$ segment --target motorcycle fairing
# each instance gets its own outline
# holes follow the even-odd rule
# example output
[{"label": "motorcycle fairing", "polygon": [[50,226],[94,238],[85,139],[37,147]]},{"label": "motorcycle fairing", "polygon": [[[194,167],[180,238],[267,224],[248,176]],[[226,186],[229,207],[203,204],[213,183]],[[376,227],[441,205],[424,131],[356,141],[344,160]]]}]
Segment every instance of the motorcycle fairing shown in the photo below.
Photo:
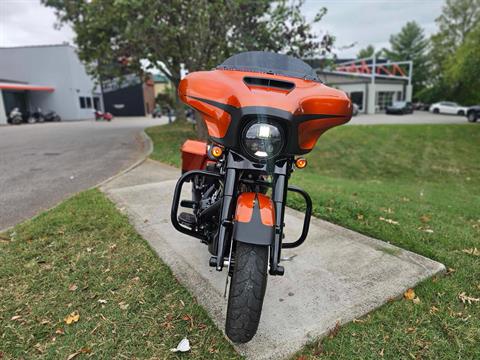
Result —
[{"label": "motorcycle fairing", "polygon": [[252,192],[246,192],[238,195],[235,216],[235,220],[233,233],[233,237],[236,241],[240,241],[246,243],[261,245],[271,245],[274,234],[274,225],[275,217],[273,203],[270,198],[263,194]]},{"label": "motorcycle fairing", "polygon": [[[287,155],[305,154],[311,151],[319,137],[330,128],[347,122],[351,119],[352,107],[350,101],[344,92],[330,88],[317,81],[289,77],[280,75],[260,74],[245,71],[233,70],[200,71],[188,74],[180,83],[179,88],[180,99],[200,112],[207,126],[209,134],[213,141],[230,148],[241,150],[238,135],[251,118],[257,116],[264,116],[281,125],[288,135],[283,153]],[[265,80],[272,82],[294,84],[282,90],[268,84]],[[246,78],[251,79],[257,79],[260,85],[245,82]],[[267,85],[262,85],[262,81]]]}]

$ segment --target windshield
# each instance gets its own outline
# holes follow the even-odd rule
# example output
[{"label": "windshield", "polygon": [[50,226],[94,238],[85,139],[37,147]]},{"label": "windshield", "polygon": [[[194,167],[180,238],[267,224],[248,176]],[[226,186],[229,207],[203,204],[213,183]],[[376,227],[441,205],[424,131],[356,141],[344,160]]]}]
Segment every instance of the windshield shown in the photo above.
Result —
[{"label": "windshield", "polygon": [[393,105],[395,107],[404,107],[406,104],[406,102],[402,101],[397,101],[399,102],[394,102]]},{"label": "windshield", "polygon": [[217,67],[217,69],[247,71],[264,73],[305,79],[308,80],[319,81],[319,80],[314,70],[307,64],[301,60],[294,57],[275,53],[260,51],[252,51],[238,54],[229,58]]}]

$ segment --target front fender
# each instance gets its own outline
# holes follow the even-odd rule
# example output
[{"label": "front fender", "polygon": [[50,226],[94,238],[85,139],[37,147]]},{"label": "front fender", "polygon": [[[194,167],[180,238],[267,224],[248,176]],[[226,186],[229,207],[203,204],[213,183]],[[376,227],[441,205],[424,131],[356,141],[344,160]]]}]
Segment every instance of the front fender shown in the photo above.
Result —
[{"label": "front fender", "polygon": [[271,245],[274,237],[275,223],[275,218],[273,202],[269,197],[260,193],[250,192],[240,193],[237,199],[234,228],[233,232],[234,240],[246,243],[260,245]]}]

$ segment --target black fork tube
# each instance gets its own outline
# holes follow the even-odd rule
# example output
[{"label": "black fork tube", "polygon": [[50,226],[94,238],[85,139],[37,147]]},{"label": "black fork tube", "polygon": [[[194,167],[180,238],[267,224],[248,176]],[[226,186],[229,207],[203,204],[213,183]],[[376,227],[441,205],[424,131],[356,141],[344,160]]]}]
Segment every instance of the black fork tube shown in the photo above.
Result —
[{"label": "black fork tube", "polygon": [[221,271],[223,267],[226,241],[228,241],[231,233],[232,221],[232,217],[235,195],[236,197],[236,191],[235,187],[237,180],[237,171],[232,168],[228,168],[228,162],[227,167],[224,186],[224,190],[219,230],[218,237],[218,242],[216,264],[216,270]]},{"label": "black fork tube", "polygon": [[[275,208],[275,233],[271,251],[270,254],[270,275],[283,275],[284,269],[278,265],[280,260],[282,243],[284,222],[285,204],[288,185],[288,178],[285,173],[276,175],[274,181],[272,196]],[[285,162],[285,167],[288,165]]]}]

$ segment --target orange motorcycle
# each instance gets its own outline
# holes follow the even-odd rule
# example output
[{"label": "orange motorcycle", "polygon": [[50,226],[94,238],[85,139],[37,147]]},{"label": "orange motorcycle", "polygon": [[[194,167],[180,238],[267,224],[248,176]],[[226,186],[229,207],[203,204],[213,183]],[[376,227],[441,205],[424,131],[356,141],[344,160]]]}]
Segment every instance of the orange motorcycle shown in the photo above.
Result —
[{"label": "orange motorcycle", "polygon": [[[208,129],[209,143],[187,140],[182,147],[182,174],[176,186],[170,219],[178,231],[199,239],[206,244],[211,255],[209,265],[219,271],[227,267],[227,282],[231,278],[229,291],[225,330],[228,337],[235,343],[249,342],[256,333],[260,319],[268,275],[284,275],[284,267],[280,265],[281,249],[298,247],[306,240],[313,204],[305,190],[287,184],[295,168],[303,169],[308,163],[301,156],[311,151],[320,136],[328,129],[348,122],[352,114],[352,104],[344,92],[330,88],[321,83],[312,68],[301,60],[289,56],[265,52],[244,52],[231,57],[212,71],[201,71],[188,74],[179,85],[180,99],[201,114]],[[285,242],[283,233],[285,208],[288,192],[298,193],[305,201],[305,214],[302,233],[296,241]],[[188,200],[181,200],[182,187],[187,181],[192,184],[192,197]],[[185,212],[179,213],[179,207],[187,208]]]}]

